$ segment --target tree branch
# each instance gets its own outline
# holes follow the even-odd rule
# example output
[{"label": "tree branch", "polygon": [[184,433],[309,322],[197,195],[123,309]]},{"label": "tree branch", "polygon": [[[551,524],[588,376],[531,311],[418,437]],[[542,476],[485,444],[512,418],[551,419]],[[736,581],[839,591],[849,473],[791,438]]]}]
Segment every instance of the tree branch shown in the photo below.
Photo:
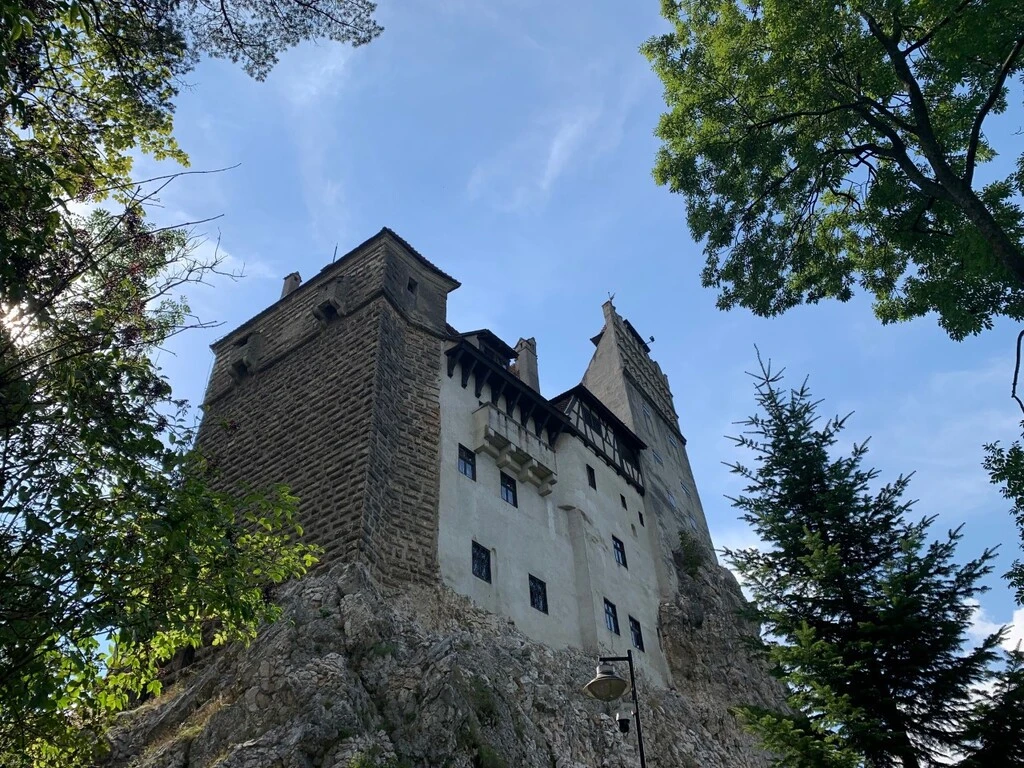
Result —
[{"label": "tree branch", "polygon": [[1018,378],[1021,364],[1021,354],[1022,340],[1024,340],[1024,331],[1021,331],[1017,337],[1016,350],[1016,361],[1011,391],[1011,396],[1018,404],[1024,413],[1024,404],[1018,396],[1017,393]]},{"label": "tree branch", "polygon": [[1016,42],[1013,48],[1003,63],[998,73],[996,80],[986,100],[981,107],[973,122],[966,158],[965,181],[969,186],[972,182],[977,151],[980,141],[982,123],[997,101],[1002,93],[1006,79],[1020,53],[1024,47],[1024,37],[1020,37]]},{"label": "tree branch", "polygon": [[954,18],[958,14],[975,0],[962,0],[962,2],[947,16],[940,21],[926,33],[916,42],[901,51],[904,59],[916,50],[928,44],[934,36]]}]

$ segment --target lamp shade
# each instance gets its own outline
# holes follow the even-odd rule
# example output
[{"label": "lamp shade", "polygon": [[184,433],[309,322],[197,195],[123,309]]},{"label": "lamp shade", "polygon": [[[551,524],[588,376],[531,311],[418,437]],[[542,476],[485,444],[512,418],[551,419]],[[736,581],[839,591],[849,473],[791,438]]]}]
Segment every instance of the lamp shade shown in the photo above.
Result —
[{"label": "lamp shade", "polygon": [[604,663],[598,666],[596,670],[596,677],[585,685],[583,690],[595,699],[608,702],[619,698],[628,690],[629,684],[625,679],[617,675],[612,665]]}]

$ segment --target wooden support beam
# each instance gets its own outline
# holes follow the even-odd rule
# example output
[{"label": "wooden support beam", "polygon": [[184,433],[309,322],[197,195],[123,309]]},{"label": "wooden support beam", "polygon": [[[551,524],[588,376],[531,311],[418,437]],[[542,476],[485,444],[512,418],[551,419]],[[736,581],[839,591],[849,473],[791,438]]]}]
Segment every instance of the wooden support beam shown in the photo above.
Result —
[{"label": "wooden support beam", "polygon": [[474,377],[474,395],[479,399],[483,388],[491,374],[490,369],[484,367],[478,369]]},{"label": "wooden support beam", "polygon": [[516,390],[512,389],[511,392],[506,394],[506,411],[508,416],[512,417],[516,406],[520,398],[520,394]]},{"label": "wooden support beam", "polygon": [[503,378],[497,377],[496,381],[491,381],[491,404],[497,407],[498,401],[506,388],[506,383]]},{"label": "wooden support beam", "polygon": [[470,377],[477,365],[477,361],[471,357],[468,363],[463,360],[462,367],[461,384],[462,388],[466,388]]},{"label": "wooden support beam", "polygon": [[521,423],[524,427],[528,427],[529,420],[536,408],[536,403],[531,400],[533,399],[529,399],[524,401],[520,409],[520,419]]}]

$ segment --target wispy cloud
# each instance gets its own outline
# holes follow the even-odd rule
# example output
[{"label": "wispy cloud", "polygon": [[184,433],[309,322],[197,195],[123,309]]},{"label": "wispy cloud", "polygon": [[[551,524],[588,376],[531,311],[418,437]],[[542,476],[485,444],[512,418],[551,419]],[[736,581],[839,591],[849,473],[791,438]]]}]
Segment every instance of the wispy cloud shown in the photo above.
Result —
[{"label": "wispy cloud", "polygon": [[284,57],[272,75],[275,87],[288,113],[291,136],[297,151],[299,172],[311,234],[324,247],[337,241],[346,223],[344,183],[332,170],[333,160],[341,154],[335,150],[339,135],[337,115],[343,108],[341,103],[352,80],[350,63],[354,52],[350,47],[331,43],[318,44],[304,43]]},{"label": "wispy cloud", "polygon": [[467,182],[467,192],[471,200],[487,199],[502,211],[522,211],[544,203],[558,180],[569,168],[582,149],[601,116],[601,109],[589,106],[579,106],[553,114],[541,116],[518,138],[475,166]]},{"label": "wispy cloud", "polygon": [[1004,621],[994,621],[989,615],[986,610],[975,601],[975,610],[969,632],[970,639],[977,643],[999,630],[1003,626],[1007,626],[1007,632],[1004,636],[1002,643],[1003,648],[1007,650],[1024,649],[1024,608],[1017,608],[1009,618]]},{"label": "wispy cloud", "polygon": [[309,43],[302,45],[284,57],[273,73],[272,78],[277,89],[293,107],[304,110],[315,106],[318,112],[330,107],[330,102],[335,99],[349,80],[349,64],[353,50],[347,46],[331,43]]},{"label": "wispy cloud", "polygon": [[[649,83],[647,73],[634,64],[620,68],[607,61],[580,65],[571,75],[553,71],[552,80],[559,83],[543,106],[536,109],[513,136],[491,154],[480,159],[473,168],[466,183],[467,196],[473,201],[485,201],[502,212],[522,212],[539,210],[547,203],[561,181],[575,171],[616,150],[622,141],[627,121]],[[551,69],[558,71],[561,65],[555,62]]]},{"label": "wispy cloud", "polygon": [[959,523],[972,514],[993,512],[1003,514],[1006,505],[1000,503],[987,474],[982,468],[983,444],[996,440],[1011,440],[1019,435],[1019,416],[1006,397],[994,398],[991,394],[1004,388],[1008,375],[1006,359],[1000,357],[971,368],[953,368],[937,371],[900,397],[891,408],[884,409],[884,419],[873,424],[857,419],[851,433],[872,434],[871,464],[880,463],[916,473],[908,497],[921,499],[921,513],[936,513],[950,516],[951,521]]}]

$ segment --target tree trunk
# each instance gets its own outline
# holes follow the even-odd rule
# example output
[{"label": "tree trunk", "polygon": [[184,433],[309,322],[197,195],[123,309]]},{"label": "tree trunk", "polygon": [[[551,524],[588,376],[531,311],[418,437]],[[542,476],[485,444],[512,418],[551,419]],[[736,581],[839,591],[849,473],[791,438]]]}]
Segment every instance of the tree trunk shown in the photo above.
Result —
[{"label": "tree trunk", "polygon": [[1024,254],[999,224],[991,212],[972,189],[958,179],[956,184],[945,185],[956,204],[961,208],[971,223],[975,225],[998,259],[1016,279],[1019,284],[1024,288]]}]

